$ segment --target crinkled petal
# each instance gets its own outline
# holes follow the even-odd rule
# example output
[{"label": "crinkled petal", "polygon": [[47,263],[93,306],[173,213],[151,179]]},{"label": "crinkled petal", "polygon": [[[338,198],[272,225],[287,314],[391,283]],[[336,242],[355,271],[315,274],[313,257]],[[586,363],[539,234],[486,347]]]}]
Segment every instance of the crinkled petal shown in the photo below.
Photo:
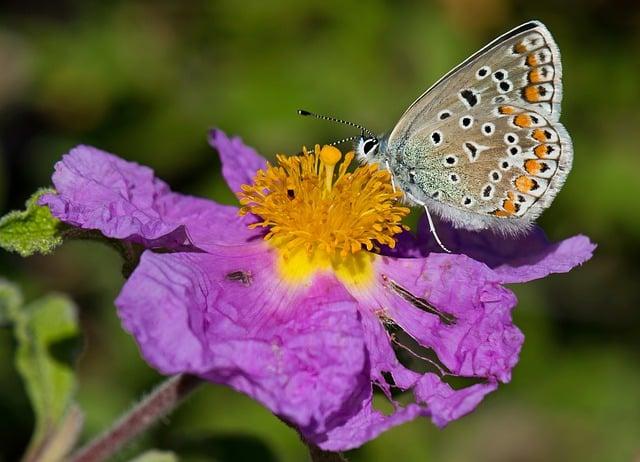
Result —
[{"label": "crinkled petal", "polygon": [[261,156],[252,148],[245,145],[239,137],[230,138],[222,131],[215,129],[210,131],[209,138],[210,145],[218,151],[222,165],[222,173],[224,178],[231,190],[235,193],[240,191],[243,184],[252,184],[255,176],[258,170],[266,168],[266,160]]},{"label": "crinkled petal", "polygon": [[344,451],[358,447],[387,430],[393,427],[412,420],[424,412],[418,404],[412,404],[397,408],[393,414],[387,416],[373,407],[373,396],[371,390],[368,397],[362,401],[359,411],[341,425],[333,428],[322,437],[310,440],[324,450],[329,451]]},{"label": "crinkled petal", "polygon": [[[524,336],[512,323],[511,312],[517,301],[513,293],[499,285],[499,280],[493,271],[485,265],[462,255],[432,254],[427,257],[414,259],[395,259],[381,256],[378,260],[379,288],[371,291],[366,296],[374,298],[367,303],[371,306],[382,306],[386,308],[384,315],[389,318],[423,346],[433,349],[440,361],[452,374],[469,377],[482,377],[506,382],[510,380],[511,369],[516,365]],[[399,288],[417,299],[422,299],[427,303],[421,306],[419,301],[410,302],[399,292]]]},{"label": "crinkled petal", "polygon": [[169,189],[168,185],[156,177],[150,168],[126,161],[116,156],[89,146],[77,146],[56,163],[53,181],[58,194],[49,194],[41,197],[41,204],[48,205],[54,216],[67,223],[81,228],[98,230],[108,237],[128,240],[149,247],[179,248],[189,244],[198,245],[196,241],[216,239],[225,242],[243,242],[258,234],[247,229],[248,220],[237,216],[237,208],[219,205],[212,201],[174,193]]},{"label": "crinkled petal", "polygon": [[479,383],[471,386],[456,390],[444,382],[436,374],[428,373],[423,376],[415,387],[414,391],[417,401],[427,404],[427,412],[431,417],[432,420],[437,426],[442,427],[474,410],[486,395],[496,390],[498,385],[496,381],[490,381],[486,383]]},{"label": "crinkled petal", "polygon": [[370,387],[370,374],[356,302],[332,276],[317,277],[311,286],[294,288],[280,281],[273,266],[273,256],[264,243],[245,246],[210,248],[208,253],[188,253],[156,254],[148,251],[143,254],[140,264],[128,280],[116,302],[125,329],[134,335],[146,360],[164,374],[193,373],[212,381],[226,384],[255,398],[309,437],[320,435],[351,417],[359,407],[362,397]]},{"label": "crinkled petal", "polygon": [[[535,227],[523,236],[504,236],[486,231],[481,232],[456,229],[448,222],[434,218],[437,231],[442,241],[452,253],[463,254],[486,264],[497,272],[502,283],[519,283],[541,278],[553,273],[564,273],[590,259],[596,247],[586,236],[578,235],[556,243],[549,242],[541,228]],[[417,227],[417,238],[414,242],[407,238],[401,252],[393,255],[398,256],[415,256],[418,250],[424,256],[432,252],[438,253],[442,252],[430,233],[426,218],[422,217]]]},{"label": "crinkled petal", "polygon": [[[408,369],[401,365],[391,345],[390,337],[376,316],[370,311],[363,311],[362,320],[369,358],[371,362],[371,379],[382,390],[395,407],[391,414],[384,414],[374,408],[372,391],[361,401],[361,408],[349,420],[312,440],[316,444],[324,450],[341,451],[357,447],[374,438],[391,427],[407,422],[421,415],[430,417],[435,424],[441,427],[454,420],[474,410],[484,396],[497,388],[497,382],[492,380],[456,390],[446,383],[435,373],[418,373]],[[383,374],[389,374],[394,387],[400,390],[413,392],[415,402],[403,407],[393,400],[389,384]]]}]

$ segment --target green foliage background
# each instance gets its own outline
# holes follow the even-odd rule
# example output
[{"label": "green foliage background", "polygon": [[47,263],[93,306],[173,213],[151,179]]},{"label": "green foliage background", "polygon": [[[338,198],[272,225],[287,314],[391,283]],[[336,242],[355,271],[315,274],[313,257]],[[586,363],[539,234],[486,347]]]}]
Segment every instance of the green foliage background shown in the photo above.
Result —
[{"label": "green foliage background", "polygon": [[[263,153],[297,152],[302,144],[331,141],[352,133],[343,128],[296,117],[295,110],[300,107],[356,120],[379,132],[389,129],[407,105],[437,78],[493,37],[530,18],[541,19],[551,29],[563,53],[565,91],[562,120],[575,140],[575,166],[564,189],[540,223],[554,240],[584,232],[600,245],[593,260],[572,273],[514,288],[521,300],[514,317],[527,339],[512,382],[487,398],[475,412],[439,432],[425,418],[394,429],[349,455],[352,461],[627,461],[640,459],[640,274],[639,147],[640,3],[591,0],[580,2],[473,0],[347,2],[335,0],[144,2],[45,1],[3,2],[0,8],[0,213],[20,207],[33,191],[49,184],[54,162],[77,143],[91,144],[153,167],[176,190],[231,203],[235,200],[221,180],[218,160],[206,143],[206,130],[213,125],[240,136]],[[78,306],[86,347],[79,361],[79,401],[86,413],[85,439],[103,428],[161,378],[142,361],[132,340],[120,327],[112,304],[123,282],[117,253],[92,242],[68,242],[52,256],[25,258],[0,252],[0,275],[21,285],[29,301],[53,290],[69,294]],[[184,461],[302,461],[307,455],[296,434],[250,399],[213,384],[201,390],[167,421],[126,450],[123,461],[151,447],[176,451]],[[15,461],[29,441],[34,418],[13,362],[16,346],[9,328],[0,330],[0,460]]]}]

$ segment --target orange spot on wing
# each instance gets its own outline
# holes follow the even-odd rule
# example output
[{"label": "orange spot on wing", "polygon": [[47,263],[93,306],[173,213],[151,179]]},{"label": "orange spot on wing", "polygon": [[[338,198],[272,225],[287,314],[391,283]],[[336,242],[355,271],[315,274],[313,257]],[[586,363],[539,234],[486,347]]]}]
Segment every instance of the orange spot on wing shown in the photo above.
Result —
[{"label": "orange spot on wing", "polygon": [[527,47],[525,46],[523,42],[518,42],[520,43],[515,44],[513,48],[514,52],[519,54],[523,53],[527,51]]},{"label": "orange spot on wing", "polygon": [[515,186],[520,192],[527,193],[533,188],[534,183],[532,179],[523,175],[517,178],[515,182]]},{"label": "orange spot on wing", "polygon": [[537,175],[540,171],[542,169],[542,165],[539,161],[535,160],[531,159],[533,160],[527,160],[525,163],[525,170],[529,173],[533,175]]},{"label": "orange spot on wing", "polygon": [[532,123],[531,117],[527,114],[520,114],[516,116],[515,116],[513,120],[513,122],[516,126],[521,127],[530,127]]},{"label": "orange spot on wing", "polygon": [[508,217],[512,214],[504,210],[498,210],[500,209],[492,211],[492,214],[497,217],[504,218]]},{"label": "orange spot on wing", "polygon": [[528,55],[526,59],[526,64],[531,67],[534,67],[538,65],[538,59],[535,53],[532,53]]},{"label": "orange spot on wing", "polygon": [[516,110],[514,107],[510,106],[499,106],[498,111],[499,109],[500,114],[504,114],[508,115],[513,114],[517,111]]},{"label": "orange spot on wing", "polygon": [[539,158],[544,158],[547,156],[548,152],[548,146],[543,144],[539,144],[541,145],[537,145],[534,149],[534,154]]},{"label": "orange spot on wing", "polygon": [[540,69],[532,69],[528,74],[528,78],[529,82],[534,83],[539,83],[543,81],[543,79],[539,70]]},{"label": "orange spot on wing", "polygon": [[543,142],[547,140],[547,136],[545,134],[543,129],[537,129],[533,130],[532,135],[532,137],[536,140],[540,142]]},{"label": "orange spot on wing", "polygon": [[516,208],[514,202],[508,199],[507,199],[503,201],[503,207],[504,211],[510,214],[512,214],[516,212]]},{"label": "orange spot on wing", "polygon": [[526,87],[523,94],[526,101],[531,102],[536,102],[540,99],[540,95],[538,87],[534,86],[529,86],[527,87]]}]

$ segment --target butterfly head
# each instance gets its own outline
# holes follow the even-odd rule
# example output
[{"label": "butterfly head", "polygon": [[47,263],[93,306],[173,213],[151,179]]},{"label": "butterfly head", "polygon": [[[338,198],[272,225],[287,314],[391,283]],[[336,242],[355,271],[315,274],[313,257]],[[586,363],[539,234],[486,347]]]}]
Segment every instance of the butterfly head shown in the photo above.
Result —
[{"label": "butterfly head", "polygon": [[[298,110],[298,114],[304,116],[310,116],[318,119],[330,121],[350,126],[360,130],[361,135],[351,136],[332,143],[329,145],[337,145],[346,142],[357,140],[355,147],[357,157],[362,162],[377,162],[379,156],[381,140],[373,134],[370,130],[359,124],[330,116],[320,115],[304,110]],[[385,136],[382,140],[386,140]]]}]

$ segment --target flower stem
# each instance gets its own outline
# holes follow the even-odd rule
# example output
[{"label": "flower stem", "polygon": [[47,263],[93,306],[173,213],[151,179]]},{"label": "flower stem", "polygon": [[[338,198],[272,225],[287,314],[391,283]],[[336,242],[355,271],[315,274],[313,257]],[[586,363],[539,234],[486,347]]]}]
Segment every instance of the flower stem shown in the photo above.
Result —
[{"label": "flower stem", "polygon": [[312,462],[347,462],[347,460],[341,453],[324,451],[318,447],[310,443],[307,443],[311,459]]},{"label": "flower stem", "polygon": [[105,460],[114,454],[123,446],[170,412],[186,397],[198,387],[203,381],[197,377],[191,375],[183,374],[169,378],[158,386],[150,395],[146,397],[120,419],[114,426],[95,438],[77,451],[70,458],[70,462],[99,462]]}]

